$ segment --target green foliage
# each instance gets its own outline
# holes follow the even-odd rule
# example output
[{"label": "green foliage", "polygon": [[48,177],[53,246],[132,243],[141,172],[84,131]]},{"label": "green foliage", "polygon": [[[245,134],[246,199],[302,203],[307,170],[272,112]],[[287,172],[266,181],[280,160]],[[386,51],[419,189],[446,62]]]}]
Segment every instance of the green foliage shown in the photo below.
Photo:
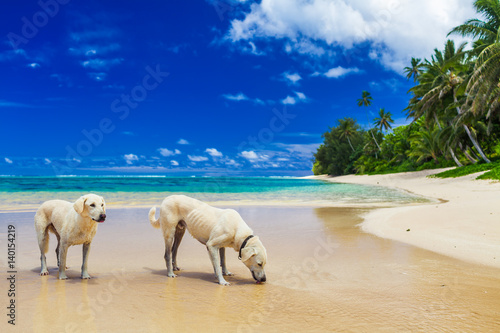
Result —
[{"label": "green foliage", "polygon": [[340,175],[354,172],[354,163],[363,153],[364,140],[363,139],[364,133],[356,121],[350,118],[339,119],[337,126],[331,129],[323,134],[324,142],[318,149],[314,155],[315,159],[313,170],[314,174],[321,174]]},{"label": "green foliage", "polygon": [[[479,172],[493,169],[496,167],[497,169],[500,165],[499,163],[480,163],[476,164],[460,167],[430,176],[436,178],[453,178],[460,177]],[[486,179],[481,176],[477,179]]]},{"label": "green foliage", "polygon": [[478,177],[477,178],[477,179],[490,180],[500,180],[500,166],[498,166]]}]

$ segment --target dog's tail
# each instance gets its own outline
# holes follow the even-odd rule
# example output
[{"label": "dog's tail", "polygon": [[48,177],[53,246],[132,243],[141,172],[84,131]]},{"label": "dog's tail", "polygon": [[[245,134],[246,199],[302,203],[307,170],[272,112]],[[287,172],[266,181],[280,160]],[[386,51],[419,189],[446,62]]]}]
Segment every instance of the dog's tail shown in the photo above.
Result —
[{"label": "dog's tail", "polygon": [[151,224],[154,228],[160,228],[159,218],[157,219],[155,219],[156,209],[156,207],[152,207],[150,211],[149,212],[149,220]]},{"label": "dog's tail", "polygon": [[47,253],[49,248],[49,227],[51,223],[48,219],[43,210],[39,209],[35,215],[34,222],[35,220],[35,228],[37,235],[38,240],[40,249],[43,254]]}]

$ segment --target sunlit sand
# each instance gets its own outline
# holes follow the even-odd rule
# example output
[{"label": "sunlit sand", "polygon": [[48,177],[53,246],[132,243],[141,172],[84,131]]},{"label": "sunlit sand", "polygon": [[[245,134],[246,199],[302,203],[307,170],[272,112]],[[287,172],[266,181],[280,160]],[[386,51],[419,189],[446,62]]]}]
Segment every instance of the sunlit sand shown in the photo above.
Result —
[{"label": "sunlit sand", "polygon": [[146,208],[108,209],[108,219],[100,226],[92,244],[89,265],[90,280],[80,280],[81,247],[71,247],[68,253],[68,281],[56,280],[55,238],[53,236],[47,257],[50,276],[39,277],[39,253],[33,228],[33,212],[1,213],[2,225],[15,224],[18,232],[18,324],[15,331],[52,332],[93,332],[116,331],[128,332],[203,331],[245,332],[308,331],[493,331],[500,326],[500,271],[496,268],[468,263],[396,241],[376,237],[362,231],[358,226],[363,216],[372,210],[363,208],[242,206],[236,208],[261,239],[268,250],[267,284],[256,284],[247,269],[237,258],[237,253],[231,250],[227,254],[228,268],[236,275],[227,279],[232,285],[224,288],[216,283],[205,247],[190,237],[185,236],[179,251],[179,276],[174,279],[167,277],[163,254],[163,240],[160,232],[149,225]]}]

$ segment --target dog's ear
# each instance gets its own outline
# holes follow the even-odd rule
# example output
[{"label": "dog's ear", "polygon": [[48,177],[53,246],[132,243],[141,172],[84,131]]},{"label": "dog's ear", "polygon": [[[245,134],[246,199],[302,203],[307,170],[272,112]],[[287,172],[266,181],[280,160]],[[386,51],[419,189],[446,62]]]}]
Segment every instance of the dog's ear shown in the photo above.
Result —
[{"label": "dog's ear", "polygon": [[242,249],[241,254],[241,260],[244,262],[248,260],[254,255],[256,255],[256,252],[255,248],[251,247],[246,247]]},{"label": "dog's ear", "polygon": [[104,205],[103,209],[104,209],[105,212],[106,210],[106,200],[105,202],[103,197],[101,197],[102,201],[102,202]]},{"label": "dog's ear", "polygon": [[81,215],[83,212],[85,204],[86,199],[88,199],[84,196],[82,196],[74,203],[73,207],[76,212]]}]

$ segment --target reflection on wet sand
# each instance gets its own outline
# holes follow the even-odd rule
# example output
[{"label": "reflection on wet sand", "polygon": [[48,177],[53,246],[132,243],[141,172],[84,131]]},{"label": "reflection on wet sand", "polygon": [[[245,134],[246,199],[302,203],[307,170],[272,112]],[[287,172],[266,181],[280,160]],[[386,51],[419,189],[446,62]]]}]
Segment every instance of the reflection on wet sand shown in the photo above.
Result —
[{"label": "reflection on wet sand", "polygon": [[[76,332],[97,331],[94,322],[95,314],[90,310],[87,281],[82,281],[75,289],[72,285],[70,295],[66,295],[67,281],[55,281],[55,283],[50,283],[47,277],[40,277],[40,292],[36,300],[36,307],[33,320],[33,332],[49,332],[59,328],[63,328],[65,332]],[[49,284],[54,288],[49,291]],[[80,293],[77,292],[80,288]]]}]

